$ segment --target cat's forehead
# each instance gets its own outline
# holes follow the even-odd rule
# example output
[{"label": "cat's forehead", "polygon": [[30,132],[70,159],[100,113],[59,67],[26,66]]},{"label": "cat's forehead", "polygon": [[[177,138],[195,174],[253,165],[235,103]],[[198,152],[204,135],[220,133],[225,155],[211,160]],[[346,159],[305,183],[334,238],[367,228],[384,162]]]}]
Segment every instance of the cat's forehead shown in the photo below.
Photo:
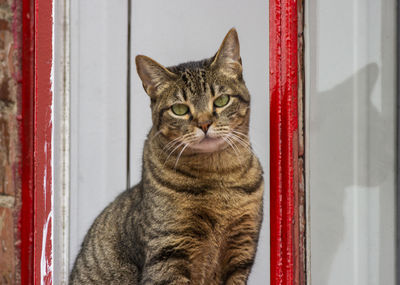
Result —
[{"label": "cat's forehead", "polygon": [[212,58],[203,60],[188,62],[166,68],[178,76],[178,78],[175,82],[173,90],[167,98],[165,98],[165,103],[172,104],[179,102],[185,102],[190,103],[199,111],[209,109],[211,103],[212,106],[213,98],[225,93],[232,93],[234,88],[231,83],[224,79],[224,77],[218,75],[218,73],[210,67]]},{"label": "cat's forehead", "polygon": [[177,82],[178,92],[180,96],[184,101],[188,101],[200,107],[202,105],[206,105],[208,100],[213,94],[213,83],[212,77],[209,71],[206,66],[202,66],[198,64],[194,65],[192,62],[191,66],[187,66],[188,64],[178,66],[170,69],[179,76],[179,80]]},{"label": "cat's forehead", "polygon": [[230,89],[229,87],[226,87],[220,84],[218,81],[212,80],[212,77],[208,76],[206,70],[198,70],[194,71],[182,73],[181,82],[179,85],[178,91],[180,96],[184,101],[192,103],[197,109],[208,109],[212,100]]}]

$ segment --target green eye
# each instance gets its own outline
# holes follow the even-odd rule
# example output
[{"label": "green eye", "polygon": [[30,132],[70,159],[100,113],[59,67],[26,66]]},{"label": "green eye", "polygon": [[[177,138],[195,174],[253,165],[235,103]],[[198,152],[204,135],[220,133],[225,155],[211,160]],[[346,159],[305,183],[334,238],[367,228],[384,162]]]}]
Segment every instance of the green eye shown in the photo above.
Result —
[{"label": "green eye", "polygon": [[217,107],[222,107],[228,104],[230,97],[227,95],[223,95],[219,96],[214,102],[214,105]]},{"label": "green eye", "polygon": [[187,114],[189,110],[188,106],[183,104],[176,104],[171,107],[171,108],[174,114],[181,116]]}]

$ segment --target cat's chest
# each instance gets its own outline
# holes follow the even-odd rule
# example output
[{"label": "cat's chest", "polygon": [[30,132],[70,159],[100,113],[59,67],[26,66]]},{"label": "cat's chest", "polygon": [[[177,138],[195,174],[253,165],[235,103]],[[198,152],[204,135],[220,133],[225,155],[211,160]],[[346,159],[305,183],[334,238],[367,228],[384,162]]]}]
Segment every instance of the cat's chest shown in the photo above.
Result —
[{"label": "cat's chest", "polygon": [[[256,199],[251,200],[245,199],[231,199],[228,197],[214,197],[213,201],[208,199],[207,203],[193,203],[192,209],[186,209],[188,218],[184,223],[185,225],[190,224],[193,232],[199,234],[194,242],[198,246],[194,246],[191,257],[192,258],[193,274],[198,274],[197,280],[204,280],[204,284],[220,284],[213,279],[220,280],[227,265],[226,263],[232,251],[232,237],[236,236],[240,233],[251,236],[257,235],[261,217],[261,201]],[[190,234],[190,240],[195,236]],[[251,232],[246,233],[247,229]]]},{"label": "cat's chest", "polygon": [[241,220],[245,217],[251,221],[256,221],[259,217],[262,206],[262,189],[252,195],[245,195],[241,193],[233,193],[227,189],[225,192],[221,191],[216,195],[212,195],[187,199],[175,205],[177,214],[175,217],[177,222],[183,228],[187,228],[199,234],[198,239],[200,240],[204,239],[214,241],[220,246],[224,239],[235,230],[231,225],[240,224]]},{"label": "cat's chest", "polygon": [[211,188],[207,194],[203,195],[183,195],[178,199],[174,199],[172,207],[177,209],[177,218],[183,218],[183,222],[189,220],[195,224],[200,226],[205,224],[213,228],[219,227],[223,232],[229,224],[243,215],[247,214],[254,216],[262,205],[263,185],[262,175],[259,179],[252,182],[228,182],[222,181]]}]

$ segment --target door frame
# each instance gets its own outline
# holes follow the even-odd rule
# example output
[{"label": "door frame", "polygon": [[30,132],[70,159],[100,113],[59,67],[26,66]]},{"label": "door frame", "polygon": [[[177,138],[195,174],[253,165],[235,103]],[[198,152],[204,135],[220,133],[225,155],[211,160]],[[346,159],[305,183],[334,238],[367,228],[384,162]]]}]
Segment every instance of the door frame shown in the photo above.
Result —
[{"label": "door frame", "polygon": [[[21,118],[20,133],[22,162],[20,166],[22,194],[22,206],[20,215],[21,251],[21,284],[51,284],[58,279],[52,272],[63,272],[60,280],[67,280],[68,272],[68,204],[69,180],[69,0],[60,1],[56,5],[54,0],[22,0],[22,91],[20,112]],[[298,193],[300,180],[303,174],[299,172],[299,147],[298,92],[299,88],[298,5],[303,1],[269,0],[270,71],[270,174],[271,266],[271,284],[299,284],[304,273],[301,269],[304,263],[297,249],[303,246],[299,230],[299,200]],[[63,257],[60,263],[53,258],[54,248],[61,250]],[[54,78],[55,70],[57,75],[62,74],[62,79]],[[61,57],[54,54],[61,50]]]},{"label": "door frame", "polygon": [[21,166],[22,180],[22,209],[20,217],[21,233],[21,284],[51,284],[53,277],[53,260],[52,256],[53,248],[53,196],[54,192],[53,175],[53,109],[54,105],[53,98],[54,90],[53,59],[53,1],[37,0],[32,1],[24,0],[22,22],[23,28],[22,47],[22,110],[21,140],[23,161]]},{"label": "door frame", "polygon": [[304,163],[304,115],[303,44],[303,8],[304,2],[300,0],[270,0],[269,14],[270,64],[269,80],[270,92],[270,236],[271,255],[270,260],[271,275],[270,285],[290,284],[303,284],[307,283],[306,276],[305,202]]},{"label": "door frame", "polygon": [[[21,178],[21,209],[19,217],[21,284],[65,284],[68,276],[68,253],[69,211],[68,207],[69,193],[69,0],[58,1],[38,0],[23,0],[21,6],[21,93],[19,113],[20,119],[20,125],[21,161],[19,167]],[[58,256],[53,256],[55,250]]]}]

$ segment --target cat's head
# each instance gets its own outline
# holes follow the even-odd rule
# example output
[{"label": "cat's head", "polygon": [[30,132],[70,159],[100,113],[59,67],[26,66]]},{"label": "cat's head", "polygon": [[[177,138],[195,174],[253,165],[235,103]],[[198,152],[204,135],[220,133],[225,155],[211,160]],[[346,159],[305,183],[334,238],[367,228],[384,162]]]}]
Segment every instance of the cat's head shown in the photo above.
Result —
[{"label": "cat's head", "polygon": [[247,140],[249,118],[250,96],[242,76],[242,66],[238,36],[235,29],[231,29],[226,36],[216,54],[211,58],[199,61],[186,63],[170,67],[165,67],[148,57],[140,55],[136,57],[137,72],[142,81],[144,89],[151,99],[152,118],[155,129],[161,133],[174,145],[185,147],[195,152],[213,152],[224,148],[229,145],[239,145]]}]

